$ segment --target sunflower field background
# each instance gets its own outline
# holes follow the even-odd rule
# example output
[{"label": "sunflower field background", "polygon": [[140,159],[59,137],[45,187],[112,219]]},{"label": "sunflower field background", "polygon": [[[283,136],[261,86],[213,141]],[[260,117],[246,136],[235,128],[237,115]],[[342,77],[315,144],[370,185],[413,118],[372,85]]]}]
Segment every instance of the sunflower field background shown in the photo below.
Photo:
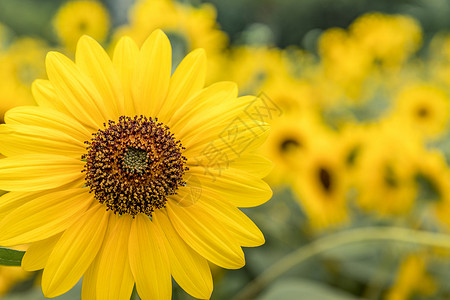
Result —
[{"label": "sunflower field background", "polygon": [[[395,300],[418,299],[450,299],[450,17],[450,3],[445,0],[360,1],[356,0],[239,0],[219,1],[132,0],[76,1],[46,0],[0,0],[0,122],[6,110],[21,105],[35,105],[30,86],[35,79],[46,78],[44,62],[47,51],[58,50],[73,59],[77,40],[84,34],[90,35],[111,51],[121,36],[130,35],[139,46],[154,29],[161,28],[168,35],[173,48],[174,66],[193,49],[204,48],[208,58],[208,82],[227,80],[238,83],[241,95],[258,95],[263,101],[248,106],[243,112],[272,125],[271,134],[261,150],[273,163],[273,169],[266,179],[274,191],[272,199],[260,207],[244,210],[264,233],[266,242],[262,247],[245,249],[246,266],[238,270],[225,270],[213,266],[214,289],[211,299],[309,300],[378,299]],[[0,266],[0,299],[44,299],[39,284],[41,274],[22,271],[19,267]],[[80,299],[80,284],[56,299]],[[173,299],[193,299],[174,282]],[[212,151],[209,168],[220,168],[219,157]]]}]

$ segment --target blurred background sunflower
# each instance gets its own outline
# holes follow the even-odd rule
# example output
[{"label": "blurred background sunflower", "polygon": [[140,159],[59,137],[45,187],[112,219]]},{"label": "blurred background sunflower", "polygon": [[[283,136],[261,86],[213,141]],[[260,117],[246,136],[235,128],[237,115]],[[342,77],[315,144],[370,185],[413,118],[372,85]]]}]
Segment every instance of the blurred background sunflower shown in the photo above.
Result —
[{"label": "blurred background sunflower", "polygon": [[[273,169],[266,179],[275,192],[272,200],[256,209],[245,211],[265,233],[266,243],[263,247],[245,249],[247,262],[241,270],[224,270],[213,265],[214,289],[211,299],[307,299],[334,300],[346,299],[393,300],[450,299],[450,17],[450,4],[444,0],[300,0],[102,0],[0,0],[0,123],[5,111],[15,106],[35,104],[31,92],[31,83],[38,78],[45,78],[44,57],[49,50],[57,50],[73,58],[77,40],[84,34],[92,36],[111,52],[121,35],[129,35],[140,45],[156,27],[163,29],[172,43],[174,68],[186,54],[196,48],[204,48],[208,58],[208,82],[222,80],[238,82],[241,95],[256,94],[263,100],[247,106],[242,113],[270,123],[272,128],[269,138],[260,151],[273,162]],[[0,299],[44,299],[39,287],[40,274],[22,272],[17,268],[2,266],[0,270]],[[80,284],[57,299],[78,299],[81,288]],[[174,281],[173,299],[191,299]],[[378,235],[363,235],[365,228],[373,229]]]}]

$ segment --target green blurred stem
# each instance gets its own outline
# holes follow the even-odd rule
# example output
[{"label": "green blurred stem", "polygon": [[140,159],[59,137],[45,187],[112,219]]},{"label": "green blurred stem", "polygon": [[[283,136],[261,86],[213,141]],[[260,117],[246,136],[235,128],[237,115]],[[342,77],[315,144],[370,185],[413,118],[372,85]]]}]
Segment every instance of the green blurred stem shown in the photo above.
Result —
[{"label": "green blurred stem", "polygon": [[439,233],[409,229],[398,227],[366,227],[364,228],[350,229],[320,238],[302,247],[287,255],[266,270],[251,282],[234,297],[233,300],[247,300],[255,298],[265,287],[295,266],[300,264],[309,258],[335,248],[345,245],[355,243],[371,241],[388,241],[408,243],[431,247],[450,248],[450,235]]}]

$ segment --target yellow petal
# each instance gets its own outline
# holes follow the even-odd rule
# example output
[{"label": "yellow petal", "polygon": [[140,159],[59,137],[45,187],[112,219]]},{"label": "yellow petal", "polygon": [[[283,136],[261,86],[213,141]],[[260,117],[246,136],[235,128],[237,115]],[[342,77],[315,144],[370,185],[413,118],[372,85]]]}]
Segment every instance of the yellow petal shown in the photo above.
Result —
[{"label": "yellow petal", "polygon": [[108,114],[113,120],[117,120],[119,116],[124,115],[124,98],[119,78],[116,73],[112,63],[108,55],[102,47],[93,39],[87,36],[82,36],[78,41],[76,53],[76,63],[84,74],[88,75],[91,80],[100,94]]},{"label": "yellow petal", "polygon": [[133,81],[133,75],[136,68],[137,61],[139,53],[138,47],[134,41],[129,37],[125,36],[120,39],[114,51],[113,60],[113,64],[117,72],[121,82],[123,90],[124,98],[124,103],[126,115],[133,116],[137,114],[136,111],[135,99],[133,99],[131,89]]},{"label": "yellow petal", "polygon": [[8,214],[17,208],[30,201],[47,193],[49,191],[30,192],[26,192],[17,191],[13,192],[9,192],[5,194],[0,197],[0,221]]},{"label": "yellow petal", "polygon": [[155,30],[143,44],[139,54],[135,75],[135,81],[133,91],[133,95],[135,100],[137,115],[145,115],[151,117],[157,117],[161,107],[167,94],[171,72],[171,47],[168,37],[160,30]]},{"label": "yellow petal", "polygon": [[199,201],[194,205],[187,207],[181,207],[168,200],[167,211],[171,222],[178,233],[188,245],[201,255],[215,264],[224,268],[233,269],[241,268],[245,263],[244,255],[242,250],[238,243],[230,233],[219,223],[202,207],[198,205]]},{"label": "yellow petal", "polygon": [[80,141],[63,132],[53,129],[29,125],[15,124],[0,124],[0,139],[3,143],[0,143],[0,153],[6,156],[37,153],[64,155],[80,159],[82,154],[85,150],[85,145]]},{"label": "yellow petal", "polygon": [[242,170],[247,172],[259,178],[263,178],[267,176],[271,172],[273,168],[273,163],[268,159],[261,155],[252,153],[253,154],[245,154],[230,163],[230,167]]},{"label": "yellow petal", "polygon": [[203,198],[197,205],[204,208],[212,217],[223,225],[233,236],[237,240],[241,246],[248,247],[255,247],[264,244],[265,240],[263,234],[259,229],[244,213],[234,206],[227,202],[222,200],[215,194],[205,190],[203,193]]},{"label": "yellow petal", "polygon": [[200,113],[206,113],[208,114],[218,106],[219,106],[223,103],[227,103],[233,100],[237,95],[237,85],[232,82],[218,82],[207,87],[200,91],[190,98],[185,101],[174,113],[168,122],[168,126],[175,131],[178,138],[182,138],[184,134],[188,133],[185,129],[186,125],[193,123],[198,124],[202,124],[195,119],[200,116]]},{"label": "yellow petal", "polygon": [[117,224],[111,234],[105,238],[103,249],[100,258],[97,282],[97,299],[101,300],[126,299],[130,299],[134,284],[134,279],[130,267],[128,255],[128,243],[132,219],[130,215],[125,215],[118,218]]},{"label": "yellow petal", "polygon": [[42,289],[45,297],[54,297],[65,293],[75,285],[87,269],[95,257],[102,244],[107,226],[110,213],[105,211],[105,207],[99,204],[87,211],[84,215],[77,219],[75,223],[65,231],[52,252],[48,260],[42,276]]},{"label": "yellow petal", "polygon": [[59,100],[54,87],[49,80],[40,79],[36,79],[32,84],[31,90],[34,98],[37,104],[42,107],[49,108],[53,109],[66,114],[70,115],[70,113],[67,109]]},{"label": "yellow petal", "polygon": [[5,115],[5,123],[10,124],[19,124],[30,125],[53,129],[63,132],[67,134],[81,142],[83,142],[91,139],[92,135],[85,127],[68,115],[47,107],[25,106],[19,106],[21,107],[16,107],[8,111]]},{"label": "yellow petal", "polygon": [[36,242],[32,243],[28,248],[22,260],[21,264],[23,269],[27,271],[36,271],[44,268],[52,251],[54,247],[61,237],[62,233],[60,233],[43,240]]},{"label": "yellow petal", "polygon": [[157,210],[154,214],[153,218],[154,222],[165,235],[166,249],[170,261],[172,276],[176,281],[184,290],[195,298],[204,299],[209,299],[213,289],[213,282],[209,266],[206,260],[196,252],[189,247],[176,232],[167,216],[160,210]]},{"label": "yellow petal", "polygon": [[269,200],[272,196],[272,191],[269,185],[261,179],[245,171],[229,167],[225,167],[216,169],[214,165],[210,166],[206,165],[201,167],[189,167],[191,172],[201,181],[203,187],[212,191],[220,195],[235,206],[240,207],[252,207],[260,205]]},{"label": "yellow petal", "polygon": [[73,224],[76,218],[84,212],[92,202],[94,196],[85,188],[64,190],[46,194],[27,202],[4,217],[0,222],[0,244],[6,246],[28,243],[48,238],[63,231]]},{"label": "yellow petal", "polygon": [[[99,271],[100,261],[104,252],[105,248],[105,243],[103,243],[95,258],[86,271],[83,276],[82,291],[82,299],[93,300],[97,300],[97,284],[99,275]],[[114,228],[119,217],[115,214],[110,214],[106,231],[105,236],[105,240],[109,238]]]},{"label": "yellow petal", "polygon": [[136,284],[137,291],[141,299],[146,300],[150,299],[167,300],[171,299],[172,289],[171,283],[170,268],[166,250],[164,246],[163,234],[152,222],[145,214],[138,214],[132,223],[128,245],[130,265]]},{"label": "yellow petal", "polygon": [[95,129],[102,128],[104,123],[112,117],[107,114],[102,98],[88,77],[82,73],[76,65],[72,61],[62,54],[55,52],[48,52],[46,60],[46,68],[48,76],[55,90],[57,96],[56,100],[63,106],[79,121],[85,125]]},{"label": "yellow petal", "polygon": [[[182,139],[184,148],[186,148],[185,153],[188,158],[200,159],[205,153],[210,156],[213,154],[221,156],[222,161],[225,157],[230,162],[237,159],[244,154],[253,152],[261,146],[267,138],[270,130],[269,124],[262,124],[249,119],[234,118],[234,119],[224,123],[210,123],[210,127],[201,126],[195,131],[195,135],[190,134],[188,138]],[[195,130],[191,130],[192,134],[194,131]]]},{"label": "yellow petal", "polygon": [[157,116],[164,122],[169,119],[174,113],[177,110],[194,94],[200,91],[204,86],[206,74],[206,57],[204,49],[197,49],[188,54],[179,65],[170,79],[169,90],[163,106]]},{"label": "yellow petal", "polygon": [[13,191],[37,191],[47,189],[55,188],[71,182],[77,181],[85,176],[81,173],[84,163],[80,160],[74,159],[69,157],[56,155],[38,154],[28,154],[0,159],[0,190]]}]

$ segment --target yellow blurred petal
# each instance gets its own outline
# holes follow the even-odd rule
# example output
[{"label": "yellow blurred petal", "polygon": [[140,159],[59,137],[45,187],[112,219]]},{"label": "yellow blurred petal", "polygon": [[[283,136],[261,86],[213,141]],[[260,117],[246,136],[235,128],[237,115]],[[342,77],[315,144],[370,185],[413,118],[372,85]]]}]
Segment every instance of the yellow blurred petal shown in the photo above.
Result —
[{"label": "yellow blurred petal", "polygon": [[83,188],[58,191],[43,195],[24,204],[5,216],[0,222],[0,244],[6,246],[23,244],[41,240],[59,233],[63,231],[73,224],[76,218],[84,212],[92,202],[94,196],[88,193],[87,189]]},{"label": "yellow blurred petal", "polygon": [[141,299],[145,300],[152,299],[171,300],[172,290],[170,271],[170,266],[166,250],[164,246],[163,234],[152,222],[145,214],[138,214],[132,223],[130,234],[128,247],[130,263],[131,268],[136,284],[137,291]]},{"label": "yellow blurred petal", "polygon": [[76,56],[76,63],[84,74],[88,75],[91,80],[100,94],[108,114],[112,120],[117,120],[119,116],[124,115],[124,98],[120,82],[112,63],[108,55],[102,47],[93,39],[85,35],[80,38],[77,45]]},{"label": "yellow blurred petal", "polygon": [[68,183],[76,181],[85,176],[80,172],[83,168],[84,164],[81,160],[74,159],[69,157],[56,155],[36,154],[28,154],[0,159],[0,190],[13,191],[36,191],[54,188],[61,186]]},{"label": "yellow blurred petal", "polygon": [[210,166],[207,165],[199,167],[189,167],[191,172],[201,181],[203,187],[212,191],[218,194],[235,206],[240,207],[252,207],[260,205],[269,200],[272,196],[272,191],[269,185],[263,180],[245,171],[228,167],[219,170],[215,170],[215,165]]},{"label": "yellow blurred petal", "polygon": [[170,79],[169,90],[164,104],[159,113],[158,116],[163,122],[168,119],[194,94],[202,89],[205,83],[206,71],[206,55],[204,49],[197,49],[188,54],[179,65]]},{"label": "yellow blurred petal", "polygon": [[125,215],[118,218],[117,223],[113,231],[105,239],[99,263],[97,282],[97,299],[113,300],[114,299],[129,299],[133,290],[134,280],[130,267],[128,255],[128,243],[132,219],[130,215]]},{"label": "yellow blurred petal", "polygon": [[99,204],[87,211],[84,215],[77,219],[75,223],[65,231],[52,252],[48,260],[42,276],[42,289],[45,297],[55,297],[66,292],[76,284],[94,259],[103,242],[104,237],[108,222],[109,214],[102,205]]},{"label": "yellow blurred petal", "polygon": [[238,243],[230,233],[220,224],[202,207],[197,204],[200,202],[188,207],[182,207],[171,201],[168,201],[167,210],[171,222],[178,233],[188,245],[201,255],[215,264],[224,268],[231,269],[241,268],[245,263],[244,253]]},{"label": "yellow blurred petal", "polygon": [[60,233],[43,240],[36,242],[32,243],[28,248],[22,260],[21,264],[23,269],[27,271],[34,271],[39,270],[44,268],[52,251],[54,247],[61,237],[62,233]]},{"label": "yellow blurred petal", "polygon": [[163,104],[168,91],[171,69],[172,52],[169,40],[165,34],[160,30],[155,30],[147,39],[142,46],[140,51],[135,74],[135,80],[133,94],[135,101],[137,114],[152,117],[157,117],[160,109]]},{"label": "yellow blurred petal", "polygon": [[0,153],[6,156],[37,153],[49,153],[68,156],[80,159],[85,149],[85,145],[80,141],[58,130],[29,125],[13,124],[0,124],[0,139],[3,143],[0,143]]},{"label": "yellow blurred petal", "polygon": [[263,234],[259,229],[244,213],[234,206],[220,199],[212,193],[204,189],[202,201],[198,202],[197,206],[205,209],[212,217],[223,225],[233,236],[237,240],[241,246],[248,247],[255,247],[264,244],[265,240]]},{"label": "yellow blurred petal", "polygon": [[124,103],[126,115],[137,115],[136,110],[137,104],[133,103],[137,100],[133,99],[132,92],[133,74],[136,68],[137,61],[139,54],[139,49],[135,42],[129,37],[125,36],[120,39],[114,51],[113,60],[113,64],[117,72],[121,82],[123,90],[124,98]]},{"label": "yellow blurred petal", "polygon": [[81,142],[87,141],[92,137],[90,132],[78,122],[68,115],[47,107],[25,106],[19,106],[21,107],[16,107],[8,111],[5,115],[5,124],[20,124],[38,126],[44,128],[48,128],[58,130],[67,134]]},{"label": "yellow blurred petal", "polygon": [[171,267],[172,276],[183,289],[195,298],[204,299],[209,299],[213,289],[213,282],[209,266],[206,260],[196,252],[189,247],[176,232],[167,216],[160,210],[159,210],[154,213],[153,220],[160,230],[160,231],[165,233],[166,251],[167,251]]},{"label": "yellow blurred petal", "polygon": [[74,117],[85,125],[94,128],[102,128],[103,123],[108,121],[111,117],[107,113],[100,95],[88,77],[81,72],[75,63],[62,54],[55,52],[48,52],[46,60],[46,68],[48,76],[55,90],[57,96],[56,100],[70,112]]}]

